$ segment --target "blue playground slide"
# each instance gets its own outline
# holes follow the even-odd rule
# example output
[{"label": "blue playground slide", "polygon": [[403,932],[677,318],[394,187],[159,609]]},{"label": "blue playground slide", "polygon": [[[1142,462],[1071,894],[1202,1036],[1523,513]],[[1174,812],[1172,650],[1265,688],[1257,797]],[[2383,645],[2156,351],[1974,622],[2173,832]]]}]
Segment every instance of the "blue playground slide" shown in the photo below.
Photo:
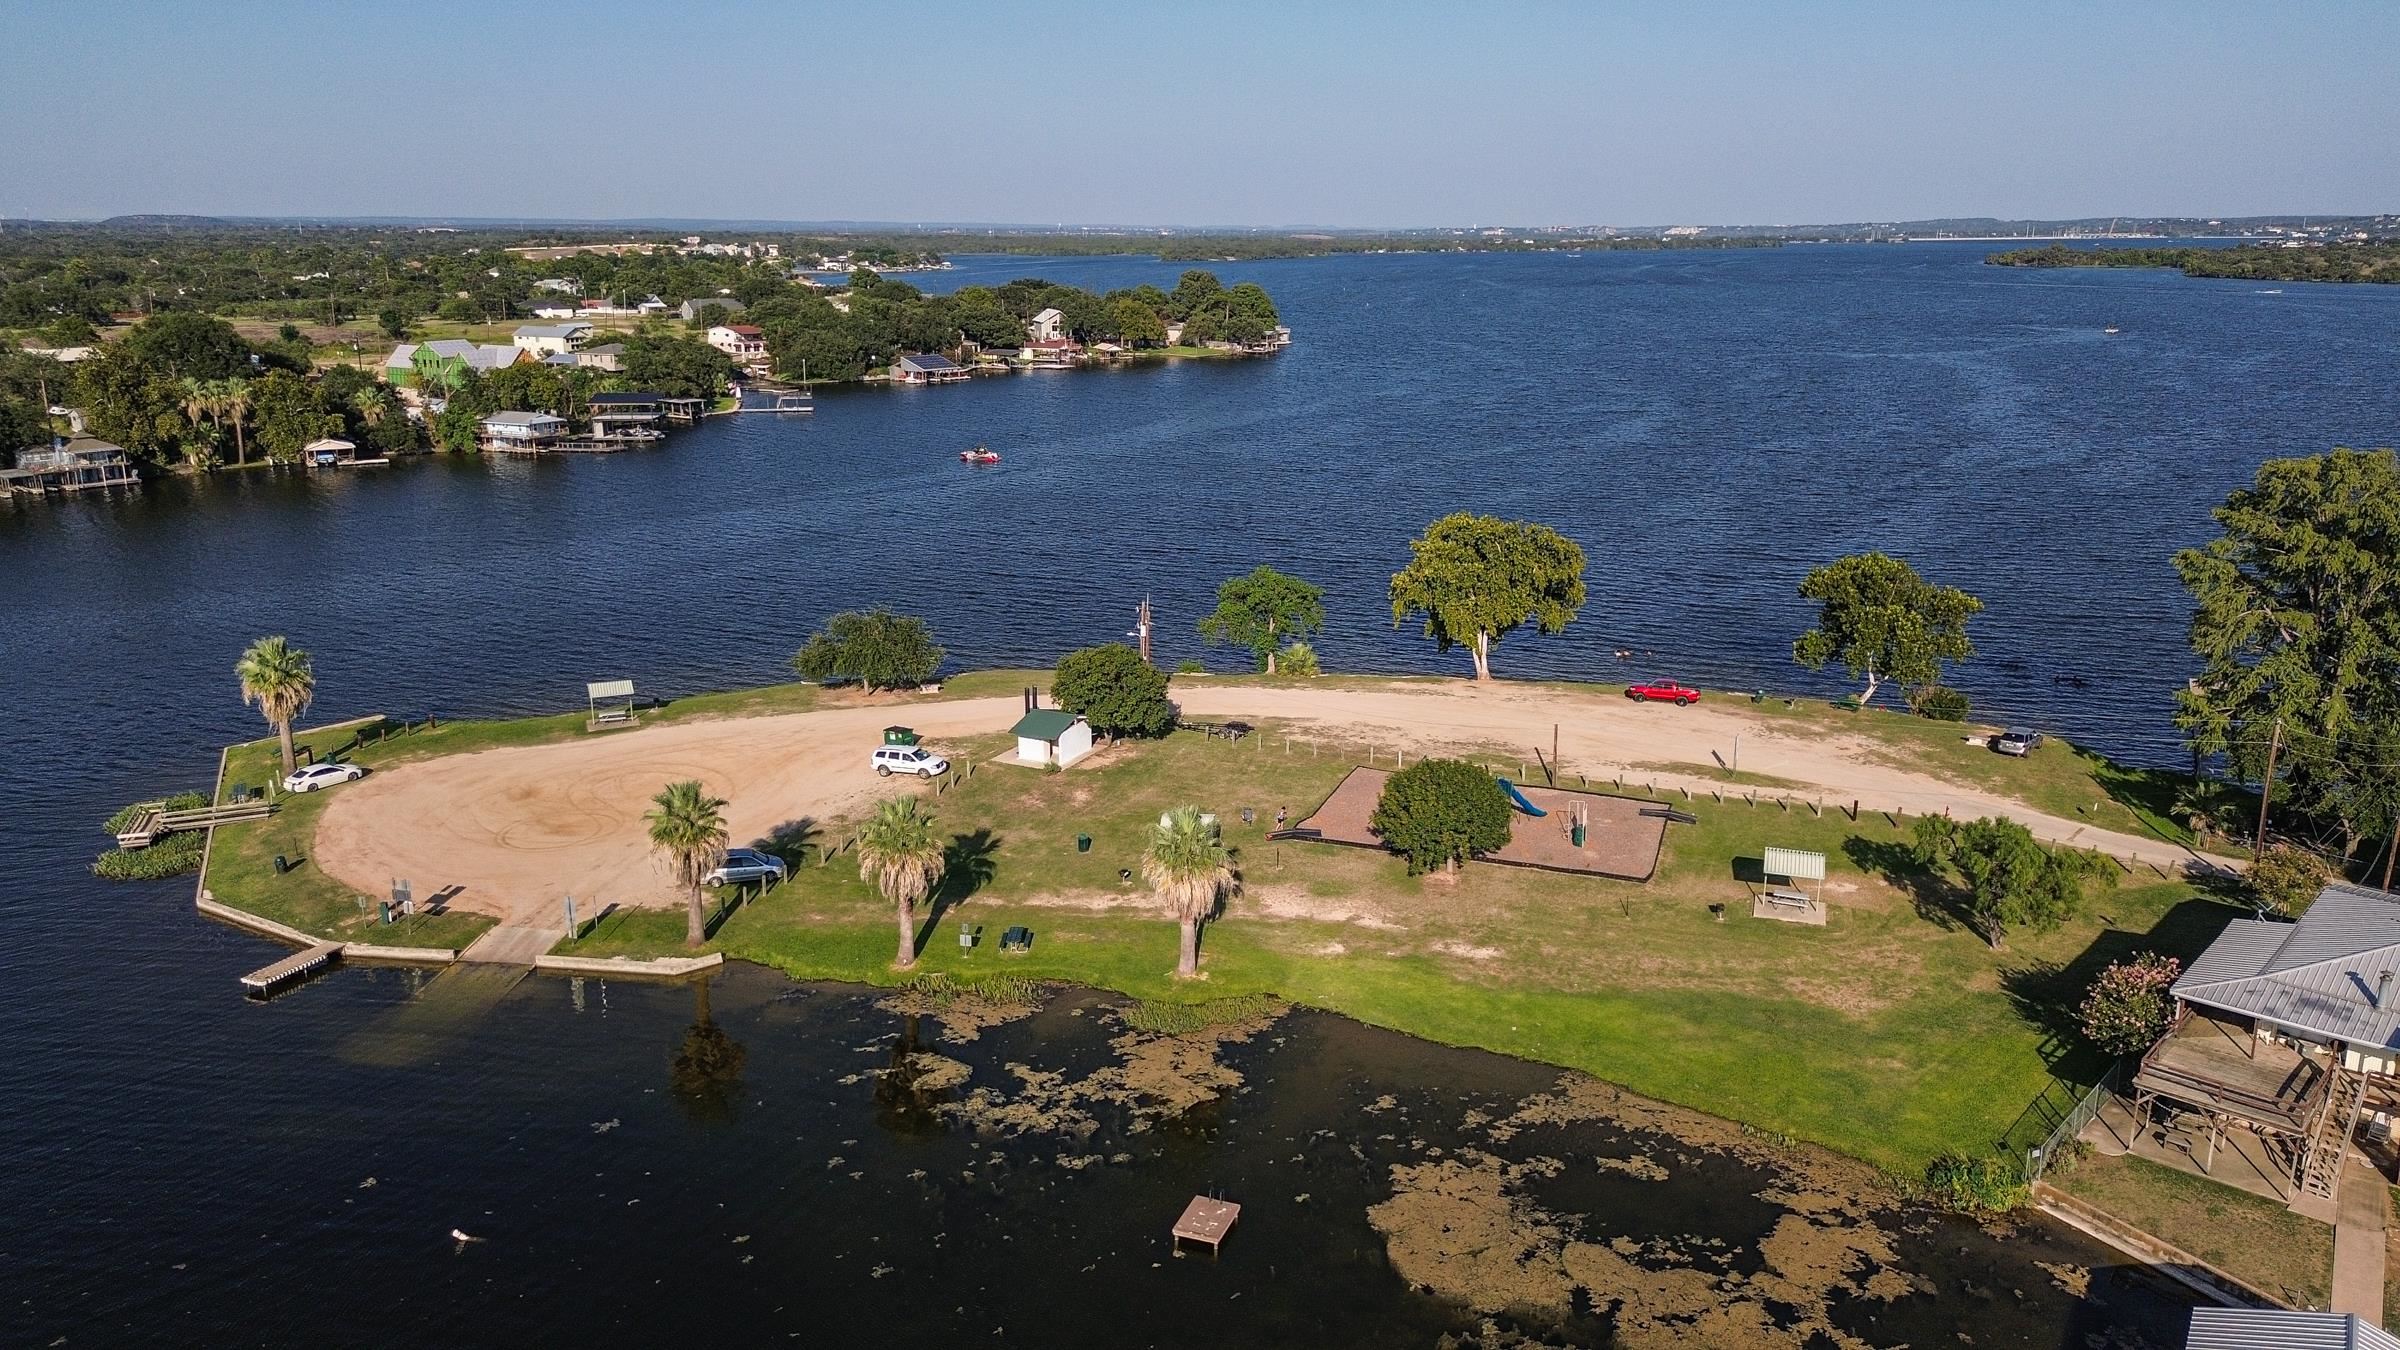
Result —
[{"label": "blue playground slide", "polygon": [[1500,778],[1496,780],[1518,810],[1533,817],[1546,817],[1546,811],[1533,805],[1510,780]]}]

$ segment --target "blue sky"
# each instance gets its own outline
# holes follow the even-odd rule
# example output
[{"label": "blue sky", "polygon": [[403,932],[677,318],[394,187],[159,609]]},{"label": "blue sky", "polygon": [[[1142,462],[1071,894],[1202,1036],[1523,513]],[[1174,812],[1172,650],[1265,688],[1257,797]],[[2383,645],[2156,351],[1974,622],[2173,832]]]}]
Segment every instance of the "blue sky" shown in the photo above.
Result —
[{"label": "blue sky", "polygon": [[1972,3],[1356,3],[752,5],[664,0],[150,3],[131,0],[7,0],[0,4],[0,217],[90,217],[129,212],[919,220],[1145,224],[1790,223],[1960,215],[2229,214],[2400,210],[2400,98],[2390,73],[2400,36],[2400,2]]}]

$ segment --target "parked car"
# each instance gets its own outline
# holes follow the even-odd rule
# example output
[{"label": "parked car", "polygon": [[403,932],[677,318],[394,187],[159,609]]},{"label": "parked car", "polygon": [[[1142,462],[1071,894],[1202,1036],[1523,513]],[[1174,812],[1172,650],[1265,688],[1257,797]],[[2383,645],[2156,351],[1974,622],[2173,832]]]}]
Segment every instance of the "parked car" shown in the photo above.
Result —
[{"label": "parked car", "polygon": [[1699,691],[1672,681],[1654,681],[1632,685],[1627,690],[1627,697],[1637,701],[1669,701],[1681,706],[1688,706],[1699,699]]},{"label": "parked car", "polygon": [[283,779],[282,786],[285,791],[296,793],[315,791],[339,783],[355,780],[365,776],[366,770],[361,766],[350,763],[332,763],[328,762],[298,768]]},{"label": "parked car", "polygon": [[1995,752],[2016,757],[2024,757],[2044,742],[2044,737],[2040,733],[2022,727],[2010,727],[1991,739],[1989,745]]},{"label": "parked car", "polygon": [[947,772],[950,766],[947,760],[921,746],[887,746],[877,747],[871,761],[876,773],[886,777],[896,774],[913,774],[927,780]]},{"label": "parked car", "polygon": [[781,882],[787,875],[787,865],[782,859],[758,850],[747,848],[727,849],[723,862],[703,878],[704,885],[717,886],[771,879]]}]

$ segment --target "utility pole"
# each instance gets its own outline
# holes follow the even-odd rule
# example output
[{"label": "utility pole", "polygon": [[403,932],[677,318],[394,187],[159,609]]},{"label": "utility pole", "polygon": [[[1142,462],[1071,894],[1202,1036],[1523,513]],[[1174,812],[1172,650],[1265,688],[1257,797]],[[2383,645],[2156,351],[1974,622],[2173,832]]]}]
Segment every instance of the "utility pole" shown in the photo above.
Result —
[{"label": "utility pole", "polygon": [[1136,635],[1138,640],[1140,657],[1146,665],[1152,663],[1151,637],[1152,625],[1151,600],[1146,597],[1137,607],[1137,624]]},{"label": "utility pole", "polygon": [[2273,778],[2280,742],[2280,716],[2273,723],[2269,753],[2262,782],[2262,795],[2257,827],[2254,839],[2253,862],[2258,862],[2263,854],[2269,807],[2271,803]]},{"label": "utility pole", "polygon": [[2396,818],[2391,841],[2387,845],[2384,871],[2382,881],[2382,890],[2391,891],[2394,872],[2395,853],[2400,853],[2400,820]]}]

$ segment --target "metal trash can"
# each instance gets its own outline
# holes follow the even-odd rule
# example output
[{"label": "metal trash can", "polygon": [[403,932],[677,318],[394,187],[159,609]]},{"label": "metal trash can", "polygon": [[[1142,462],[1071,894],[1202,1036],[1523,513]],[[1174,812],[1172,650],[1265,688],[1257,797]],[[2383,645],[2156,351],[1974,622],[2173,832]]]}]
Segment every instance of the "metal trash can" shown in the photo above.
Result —
[{"label": "metal trash can", "polygon": [[273,871],[278,875],[284,874],[291,870],[291,865],[286,855],[278,854],[273,859]]},{"label": "metal trash can", "polygon": [[1079,833],[1076,837],[1076,845],[1078,853],[1089,853],[1093,842],[1092,836],[1087,833]]}]

